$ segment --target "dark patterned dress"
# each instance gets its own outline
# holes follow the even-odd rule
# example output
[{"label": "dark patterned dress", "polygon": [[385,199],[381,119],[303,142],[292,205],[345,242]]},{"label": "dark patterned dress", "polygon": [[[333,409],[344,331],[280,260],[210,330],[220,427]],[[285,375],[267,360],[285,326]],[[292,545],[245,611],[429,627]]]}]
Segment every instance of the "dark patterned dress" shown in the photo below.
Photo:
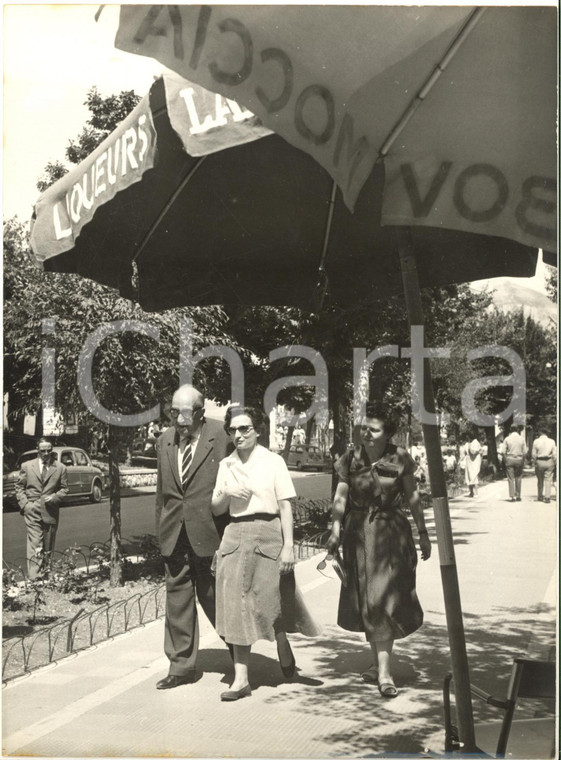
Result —
[{"label": "dark patterned dress", "polygon": [[337,469],[341,481],[348,484],[349,490],[343,526],[342,548],[347,577],[347,584],[341,587],[337,623],[346,630],[365,632],[366,639],[378,641],[404,638],[419,628],[423,621],[423,612],[416,594],[416,576],[417,554],[408,518],[401,509],[404,496],[402,476],[415,473],[416,464],[405,450],[389,443],[382,458],[372,466],[364,447],[347,452],[338,462]]}]

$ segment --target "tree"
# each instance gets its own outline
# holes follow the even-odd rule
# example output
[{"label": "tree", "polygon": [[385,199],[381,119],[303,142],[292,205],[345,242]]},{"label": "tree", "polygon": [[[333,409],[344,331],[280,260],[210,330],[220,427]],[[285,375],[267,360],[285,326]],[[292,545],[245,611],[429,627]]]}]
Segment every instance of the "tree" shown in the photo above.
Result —
[{"label": "tree", "polygon": [[[120,503],[118,462],[123,445],[129,445],[136,426],[124,427],[125,415],[137,414],[169,400],[179,381],[179,331],[182,320],[190,319],[195,328],[193,339],[194,350],[213,343],[232,344],[225,330],[226,316],[219,307],[178,309],[159,314],[147,314],[138,306],[123,299],[110,289],[74,275],[43,273],[33,264],[23,227],[15,220],[9,220],[4,227],[5,254],[4,259],[5,294],[4,328],[5,354],[9,357],[10,403],[16,414],[38,412],[42,402],[42,371],[46,366],[54,369],[55,406],[64,415],[76,412],[91,424],[98,422],[82,398],[90,391],[105,409],[114,414],[108,429],[112,563],[112,583],[120,583]],[[126,329],[103,336],[109,320],[135,320],[159,331],[159,340]],[[80,353],[92,361],[91,377],[78,370]],[[91,342],[96,330],[100,330],[99,340]]]},{"label": "tree", "polygon": [[[399,295],[382,302],[345,308],[331,305],[316,314],[293,308],[261,307],[227,308],[229,317],[228,330],[237,344],[244,346],[252,358],[246,376],[249,396],[261,400],[267,384],[281,377],[297,374],[312,374],[310,363],[297,357],[272,363],[268,359],[270,350],[281,345],[306,345],[317,349],[327,366],[329,378],[329,406],[335,431],[347,431],[353,392],[353,347],[364,347],[368,352],[385,345],[409,346],[410,332],[403,296]],[[426,318],[426,345],[441,346],[471,318],[481,313],[491,302],[491,295],[474,293],[467,285],[452,285],[447,287],[426,289],[422,294]],[[370,369],[370,397],[384,399],[406,419],[411,415],[410,391],[411,383],[410,362],[404,359],[379,359]],[[279,401],[300,412],[308,407],[314,390],[312,385],[297,389],[291,388],[279,396]],[[436,387],[437,400],[440,407],[445,409],[448,399],[444,382]]]},{"label": "tree", "polygon": [[[525,372],[524,399],[518,399],[517,403],[525,405],[527,421],[531,426],[550,420],[556,409],[556,331],[553,326],[543,326],[522,310],[504,312],[494,307],[474,313],[454,332],[450,332],[448,344],[451,351],[451,360],[435,363],[435,383],[438,387],[443,408],[451,413],[455,422],[453,428],[456,439],[472,436],[477,433],[475,426],[466,420],[462,408],[462,393],[468,382],[486,377],[511,375],[513,369],[510,360],[489,355],[470,362],[467,357],[468,351],[480,347],[502,347],[517,354],[522,362]],[[494,385],[479,391],[475,398],[477,409],[483,413],[492,417],[500,414],[506,409],[513,398],[514,390],[507,386]],[[489,461],[498,468],[495,440],[495,430],[493,425],[484,428],[489,448]],[[504,428],[509,429],[512,420],[506,420]]]},{"label": "tree", "polygon": [[546,292],[549,299],[555,303],[557,303],[558,285],[558,268],[546,265]]},{"label": "tree", "polygon": [[[77,164],[93,152],[98,145],[121,123],[140,101],[140,97],[133,91],[123,91],[117,95],[113,95],[103,98],[94,85],[88,92],[84,103],[90,111],[90,115],[79,136],[75,139],[70,140],[65,152],[66,158],[71,164]],[[66,174],[68,170],[60,160],[48,162],[37,183],[37,187],[42,193],[52,184]]]},{"label": "tree", "polygon": [[[56,408],[64,414],[77,412],[91,424],[100,424],[82,399],[88,393],[113,415],[108,424],[110,491],[111,580],[113,586],[122,583],[119,474],[120,450],[131,442],[134,427],[126,427],[126,415],[137,414],[154,406],[157,400],[169,398],[179,379],[179,327],[182,320],[190,319],[195,328],[193,339],[194,350],[212,343],[232,344],[225,330],[226,316],[219,307],[179,309],[156,315],[146,313],[138,306],[120,298],[115,291],[74,275],[44,273],[33,263],[25,230],[16,218],[4,224],[4,273],[5,279],[4,346],[10,380],[10,403],[16,414],[39,411],[42,405],[42,369],[51,369],[54,379]],[[70,142],[65,154],[68,161],[78,163],[106,137],[138,102],[138,96],[130,91],[102,99],[95,87],[88,92],[86,102],[91,114],[78,138]],[[158,342],[146,334],[124,329],[109,334],[104,324],[119,320],[134,320],[160,332]],[[59,161],[48,163],[37,187],[42,191],[67,172],[66,167]],[[209,361],[205,366],[219,386],[226,371],[219,361]],[[80,355],[91,362],[91,373],[78,371]],[[96,330],[100,330],[98,341],[91,341]]]}]

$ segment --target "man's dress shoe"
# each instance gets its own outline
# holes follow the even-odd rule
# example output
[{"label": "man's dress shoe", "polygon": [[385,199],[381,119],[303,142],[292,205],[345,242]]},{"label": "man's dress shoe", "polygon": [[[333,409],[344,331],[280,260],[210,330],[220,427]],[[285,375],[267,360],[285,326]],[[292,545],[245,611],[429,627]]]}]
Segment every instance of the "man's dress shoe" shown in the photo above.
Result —
[{"label": "man's dress shoe", "polygon": [[194,683],[197,679],[197,675],[195,673],[191,674],[188,674],[184,676],[169,675],[157,682],[156,687],[158,689],[171,689],[183,685]]}]

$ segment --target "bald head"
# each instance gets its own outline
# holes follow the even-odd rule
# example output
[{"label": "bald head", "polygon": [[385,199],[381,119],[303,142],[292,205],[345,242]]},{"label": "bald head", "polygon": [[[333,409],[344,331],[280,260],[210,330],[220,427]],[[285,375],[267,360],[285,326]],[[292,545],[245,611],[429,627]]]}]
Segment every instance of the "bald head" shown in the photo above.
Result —
[{"label": "bald head", "polygon": [[171,412],[175,428],[181,438],[192,436],[197,434],[202,423],[204,414],[204,395],[190,384],[184,384],[173,394]]},{"label": "bald head", "polygon": [[189,384],[183,384],[174,394],[172,400],[172,406],[179,408],[188,407],[192,409],[204,406],[204,397],[202,393],[193,386]]}]

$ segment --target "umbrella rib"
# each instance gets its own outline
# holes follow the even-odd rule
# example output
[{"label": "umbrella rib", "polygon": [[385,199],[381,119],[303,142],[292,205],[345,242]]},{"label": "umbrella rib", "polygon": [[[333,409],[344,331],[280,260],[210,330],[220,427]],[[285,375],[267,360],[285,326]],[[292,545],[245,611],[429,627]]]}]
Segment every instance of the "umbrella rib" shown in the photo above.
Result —
[{"label": "umbrella rib", "polygon": [[208,156],[202,156],[181,181],[177,188],[172,194],[162,209],[139,245],[138,249],[132,259],[132,263],[136,262],[138,258],[148,243],[163,219],[178,197],[184,188],[207,157]]},{"label": "umbrella rib", "polygon": [[328,284],[325,266],[327,256],[327,252],[334,211],[337,184],[334,180],[332,187],[329,203],[329,208],[324,237],[322,251],[318,268],[318,281],[317,285],[318,295],[318,310],[321,310],[328,288]]},{"label": "umbrella rib", "polygon": [[486,8],[478,7],[471,13],[442,58],[391,131],[389,135],[379,151],[378,157],[382,158],[386,156],[395,141],[426,98],[461,46],[481,18]]}]

